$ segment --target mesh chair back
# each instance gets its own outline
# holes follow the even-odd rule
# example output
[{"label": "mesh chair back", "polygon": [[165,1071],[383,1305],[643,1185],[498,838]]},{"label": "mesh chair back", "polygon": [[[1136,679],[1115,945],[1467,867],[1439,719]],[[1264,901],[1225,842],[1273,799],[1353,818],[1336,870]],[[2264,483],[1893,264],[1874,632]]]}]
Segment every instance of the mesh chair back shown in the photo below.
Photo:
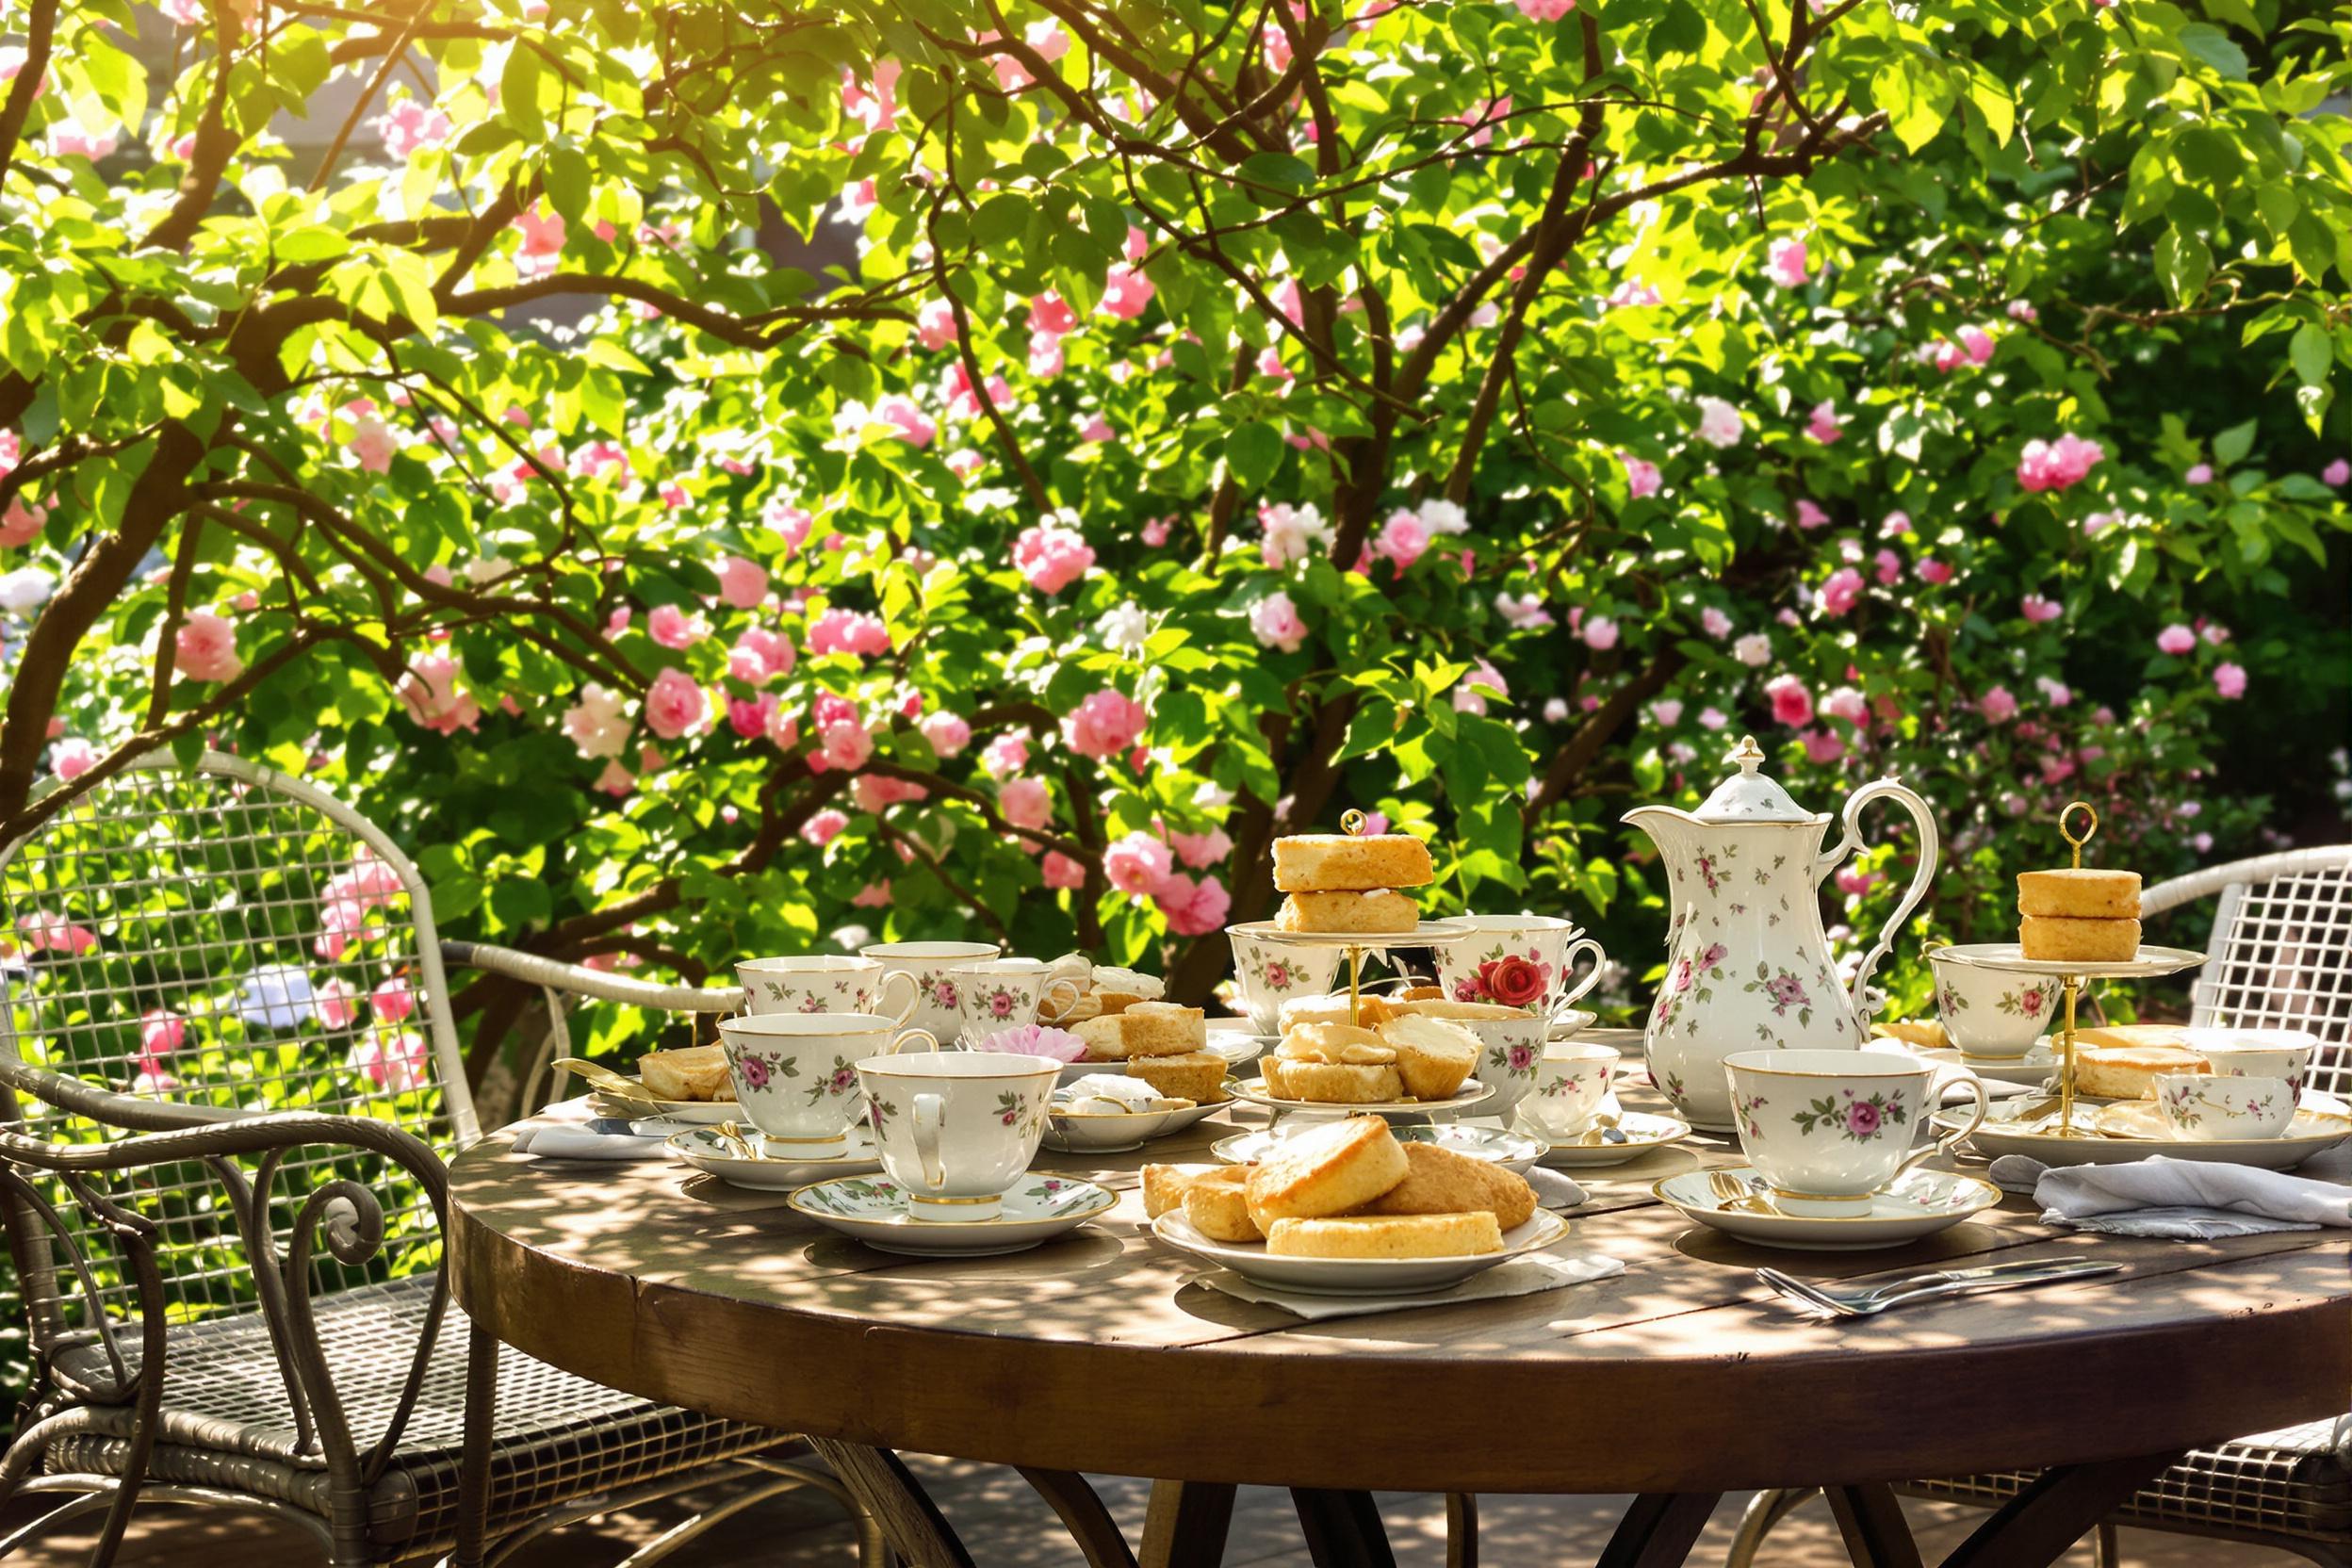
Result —
[{"label": "mesh chair back", "polygon": [[2352,845],[2265,857],[2218,867],[2150,890],[2148,905],[2159,909],[2213,890],[2219,893],[2208,961],[2194,984],[2192,1022],[2246,1028],[2268,1027],[2306,1029],[2322,1042],[2310,1077],[2311,1087],[2340,1094],[2352,1088]]},{"label": "mesh chair back", "polygon": [[[124,1092],[254,1111],[307,1110],[394,1121],[447,1153],[477,1134],[453,1033],[428,897],[414,869],[382,833],[316,788],[233,758],[209,754],[193,769],[158,757],[96,787],[0,854],[0,928],[14,949],[0,969],[0,1048],[33,1065]],[[99,1183],[159,1225],[158,1258],[176,1316],[251,1306],[255,1297],[231,1197],[237,1172],[193,1162]],[[8,1219],[38,1346],[92,1328],[91,1314],[129,1316],[131,1282],[105,1265],[111,1247],[87,1231],[69,1241],[44,1230],[24,1203],[11,1200]],[[375,1157],[319,1148],[289,1155],[274,1186],[270,1221],[281,1241],[301,1200],[335,1177],[360,1181],[384,1204],[388,1238],[374,1272],[409,1273],[438,1261],[433,1211],[411,1180]],[[27,1135],[89,1143],[122,1135],[80,1117],[0,1093],[0,1109]],[[70,1244],[92,1259],[96,1298],[57,1269]],[[313,1289],[329,1291],[359,1281],[320,1249]],[[73,1230],[79,1213],[54,1185],[43,1190]]]}]

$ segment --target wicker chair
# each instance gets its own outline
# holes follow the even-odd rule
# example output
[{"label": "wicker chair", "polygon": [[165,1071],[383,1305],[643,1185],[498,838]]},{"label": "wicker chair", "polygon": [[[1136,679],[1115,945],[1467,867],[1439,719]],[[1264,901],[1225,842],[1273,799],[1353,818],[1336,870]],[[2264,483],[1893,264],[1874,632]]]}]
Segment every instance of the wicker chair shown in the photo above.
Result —
[{"label": "wicker chair", "polygon": [[[441,1238],[447,1154],[480,1133],[448,1011],[443,957],[547,986],[557,1033],[564,990],[661,1010],[725,1011],[740,993],[659,988],[488,947],[438,943],[423,881],[384,834],[313,787],[233,758],[208,756],[192,768],[156,758],[77,798],[0,855],[0,916],[18,951],[0,972],[0,1207],[30,1325],[35,1383],[0,1465],[0,1498],[50,1492],[66,1500],[0,1543],[1,1557],[39,1531],[105,1509],[93,1564],[111,1560],[136,1501],[203,1503],[263,1512],[304,1527],[336,1565],[501,1557],[549,1527],[723,1480],[740,1481],[724,1501],[638,1550],[632,1566],[667,1555],[718,1518],[782,1490],[814,1484],[857,1511],[833,1478],[793,1463],[785,1433],[647,1403],[499,1348],[449,1304]],[[866,1560],[879,1561],[879,1533],[858,1518]]]},{"label": "wicker chair", "polygon": [[[2336,1094],[2352,1094],[2352,845],[2286,852],[2230,863],[2157,885],[2143,899],[2144,915],[2152,916],[2210,895],[2219,894],[2205,966],[2193,985],[2192,1023],[2306,1029],[2321,1040],[2309,1086]],[[2115,1568],[2116,1524],[2280,1548],[2332,1568],[2352,1568],[2352,1414],[2197,1448],[2153,1480],[2098,1529],[2098,1558],[2102,1568]],[[2032,1472],[2006,1472],[1920,1481],[1901,1488],[1906,1494],[1999,1508],[2035,1478]],[[1727,1557],[1727,1568],[1748,1568],[1772,1527],[1813,1494],[1808,1489],[1761,1492],[1750,1504]]]}]

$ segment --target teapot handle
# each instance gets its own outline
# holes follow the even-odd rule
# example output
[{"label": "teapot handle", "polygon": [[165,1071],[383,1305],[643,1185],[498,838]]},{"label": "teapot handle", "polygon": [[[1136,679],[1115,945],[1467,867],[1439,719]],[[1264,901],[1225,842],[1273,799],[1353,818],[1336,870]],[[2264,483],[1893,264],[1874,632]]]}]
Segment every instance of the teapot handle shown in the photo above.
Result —
[{"label": "teapot handle", "polygon": [[1865,784],[1849,797],[1842,815],[1844,832],[1838,844],[1817,863],[1817,881],[1859,848],[1858,815],[1866,806],[1878,799],[1891,799],[1904,808],[1920,834],[1918,866],[1910,885],[1875,943],[1863,957],[1849,991],[1854,1010],[1866,1026],[1880,1004],[1871,1001],[1868,981],[1890,949],[1896,935],[1926,894],[1939,864],[1939,834],[1929,805],[1917,792],[1889,777]]}]

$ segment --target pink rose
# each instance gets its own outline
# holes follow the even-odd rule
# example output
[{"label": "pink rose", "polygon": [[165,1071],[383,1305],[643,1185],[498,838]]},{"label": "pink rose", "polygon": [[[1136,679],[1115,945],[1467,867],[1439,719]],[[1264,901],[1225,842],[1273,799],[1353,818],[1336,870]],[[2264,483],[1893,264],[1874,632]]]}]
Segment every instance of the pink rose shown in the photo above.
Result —
[{"label": "pink rose", "polygon": [[1108,846],[1103,855],[1102,864],[1105,876],[1113,887],[1136,898],[1148,896],[1172,874],[1173,864],[1170,849],[1163,841],[1140,832],[1131,832]]},{"label": "pink rose", "polygon": [[185,1042],[186,1020],[177,1013],[162,1009],[153,1009],[142,1015],[140,1021],[141,1054],[151,1056],[158,1056],[180,1049]]},{"label": "pink rose", "polygon": [[1628,454],[1621,454],[1621,460],[1628,486],[1629,498],[1640,499],[1656,494],[1662,485],[1661,470],[1654,464]]},{"label": "pink rose", "polygon": [[1809,277],[1807,244],[1801,238],[1780,238],[1772,241],[1768,249],[1767,276],[1772,282],[1784,288],[1801,287]]},{"label": "pink rose", "polygon": [[1250,608],[1250,620],[1251,630],[1263,646],[1296,653],[1310,632],[1287,593],[1278,590],[1263,598]]},{"label": "pink rose", "polygon": [[2195,632],[2187,626],[2176,623],[2165,628],[2158,635],[2156,643],[2161,652],[2177,657],[2187,654],[2195,648],[2197,641]]},{"label": "pink rose", "polygon": [[417,725],[444,735],[476,728],[482,713],[473,695],[459,691],[455,683],[460,669],[456,660],[445,653],[431,653],[413,659],[395,693]]},{"label": "pink rose", "polygon": [[1796,525],[1802,530],[1812,531],[1828,525],[1831,521],[1829,514],[1816,503],[1809,499],[1801,498],[1796,501],[1794,509]]},{"label": "pink rose", "polygon": [[647,617],[647,634],[657,645],[673,649],[682,649],[705,639],[709,634],[709,629],[700,616],[690,616],[676,604],[664,604],[655,608]]},{"label": "pink rose", "polygon": [[2324,482],[2333,487],[2341,487],[2352,482],[2352,462],[2340,458],[2329,463],[2322,471],[2321,478]]},{"label": "pink rose", "polygon": [[1033,330],[1066,335],[1077,329],[1077,317],[1057,291],[1049,290],[1031,299],[1031,313],[1029,324]]},{"label": "pink rose", "polygon": [[1950,564],[1928,557],[1922,557],[1915,565],[1914,569],[1917,576],[1922,580],[1932,584],[1941,584],[1951,580],[1954,569]]},{"label": "pink rose", "polygon": [[1979,710],[1988,723],[2002,724],[2014,718],[2018,710],[2017,699],[2004,686],[1997,685],[1983,694],[1977,704]]},{"label": "pink rose", "polygon": [[1808,760],[1816,764],[1825,764],[1836,761],[1845,754],[1846,744],[1842,738],[1830,731],[1809,728],[1800,731],[1798,738],[1803,745]]},{"label": "pink rose", "polygon": [[1153,889],[1152,897],[1172,935],[1191,937],[1209,934],[1224,926],[1230,908],[1230,896],[1220,880],[1208,874],[1196,881],[1181,873],[1170,873]]},{"label": "pink rose", "polygon": [[1143,314],[1154,297],[1156,287],[1139,269],[1126,265],[1111,267],[1105,276],[1099,307],[1103,313],[1123,320],[1132,320]]},{"label": "pink rose", "polygon": [[1086,882],[1086,868],[1078,861],[1057,851],[1048,851],[1039,865],[1044,884],[1048,889],[1064,890],[1082,890]]},{"label": "pink rose", "polygon": [[1042,830],[1049,825],[1052,813],[1051,792],[1043,781],[1031,776],[1022,776],[1007,779],[998,789],[998,809],[1005,820],[1014,826],[1033,830]]},{"label": "pink rose", "polygon": [[2020,602],[2020,612],[2029,623],[2039,624],[2056,619],[2064,613],[2064,605],[2036,594],[2029,594]]},{"label": "pink rose", "polygon": [[931,714],[923,719],[918,727],[938,757],[944,759],[954,758],[966,748],[972,737],[969,722],[955,713],[942,710]]},{"label": "pink rose", "polygon": [[2245,669],[2235,662],[2225,662],[2215,666],[2212,675],[2213,683],[2218,694],[2225,699],[2236,699],[2242,697],[2247,686],[2247,675]]},{"label": "pink rose", "polygon": [[1819,703],[1819,711],[1822,716],[1838,719],[1859,727],[1868,721],[1868,706],[1862,694],[1853,686],[1840,686],[1828,693]]},{"label": "pink rose", "polygon": [[54,775],[59,781],[70,781],[82,776],[99,761],[99,753],[88,740],[76,737],[58,740],[51,749],[51,764]]},{"label": "pink rose", "polygon": [[1099,760],[1107,760],[1127,751],[1145,728],[1146,715],[1142,706],[1114,689],[1103,689],[1086,698],[1063,722],[1064,742],[1078,754]]},{"label": "pink rose", "polygon": [[953,305],[946,299],[935,298],[925,302],[917,314],[917,338],[923,350],[935,351],[957,340],[957,330]]},{"label": "pink rose", "polygon": [[1013,564],[1034,589],[1052,596],[1080,578],[1095,561],[1095,553],[1077,531],[1050,522],[1023,529],[1013,549]]},{"label": "pink rose", "polygon": [[189,679],[204,681],[226,681],[235,679],[245,668],[237,653],[235,628],[226,618],[207,609],[188,612],[174,635],[175,661],[181,673]]},{"label": "pink rose", "polygon": [[2080,482],[2105,454],[2100,445],[2066,433],[2053,443],[2037,440],[2027,443],[2018,463],[2017,479],[2027,491],[2062,491]]},{"label": "pink rose", "polygon": [[875,746],[871,734],[863,722],[854,719],[837,719],[825,725],[820,733],[820,755],[825,767],[852,772],[863,766],[872,757]]},{"label": "pink rose", "polygon": [[729,555],[722,559],[717,573],[720,582],[720,598],[734,608],[748,610],[757,608],[765,600],[771,580],[766,569],[744,558]]},{"label": "pink rose", "polygon": [[396,976],[380,984],[370,995],[370,1003],[378,1019],[384,1022],[396,1024],[405,1021],[414,1012],[416,998],[408,980],[401,976]]},{"label": "pink rose", "polygon": [[1582,621],[1578,633],[1587,645],[1597,651],[1606,651],[1615,647],[1619,639],[1619,626],[1613,619],[1604,616],[1592,616]]},{"label": "pink rose", "polygon": [[660,738],[675,740],[701,728],[709,714],[709,699],[703,689],[688,675],[673,666],[661,669],[646,694],[644,710],[647,727]]},{"label": "pink rose", "polygon": [[1429,534],[1420,518],[1413,513],[1401,511],[1393,514],[1382,527],[1374,547],[1376,554],[1392,562],[1399,574],[1413,565],[1429,547]]},{"label": "pink rose", "polygon": [[1168,833],[1168,839],[1178,859],[1185,866],[1196,870],[1220,864],[1232,855],[1234,845],[1226,831],[1221,827],[1205,834]]},{"label": "pink rose", "polygon": [[826,845],[848,825],[849,819],[845,813],[836,808],[827,808],[813,814],[802,826],[801,837],[810,844],[820,847]]},{"label": "pink rose", "polygon": [[1810,723],[1814,715],[1814,706],[1810,695],[1804,684],[1794,675],[1783,673],[1765,684],[1764,691],[1771,702],[1775,721],[1790,727],[1801,727]]},{"label": "pink rose", "polygon": [[1842,419],[1837,413],[1834,402],[1824,401],[1813,407],[1806,430],[1807,436],[1818,444],[1833,444],[1842,435]]},{"label": "pink rose", "polygon": [[1708,606],[1702,610],[1700,619],[1702,629],[1710,637],[1720,641],[1734,629],[1734,624],[1728,615],[1718,607]]},{"label": "pink rose", "polygon": [[1816,592],[1816,611],[1824,616],[1837,617],[1849,613],[1862,598],[1866,584],[1859,571],[1851,566],[1844,566],[1830,575]]}]

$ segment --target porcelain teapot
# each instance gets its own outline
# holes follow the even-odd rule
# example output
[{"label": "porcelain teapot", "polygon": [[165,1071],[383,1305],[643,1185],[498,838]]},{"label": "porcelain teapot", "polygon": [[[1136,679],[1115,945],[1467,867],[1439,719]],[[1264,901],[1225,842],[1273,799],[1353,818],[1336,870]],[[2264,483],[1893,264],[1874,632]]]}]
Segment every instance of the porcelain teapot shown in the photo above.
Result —
[{"label": "porcelain teapot", "polygon": [[[1725,760],[1738,767],[1694,813],[1655,804],[1629,810],[1622,820],[1642,828],[1657,845],[1669,877],[1671,919],[1666,973],[1646,1024],[1644,1047],[1652,1080],[1693,1126],[1723,1132],[1735,1125],[1723,1058],[1736,1052],[1771,1048],[1861,1048],[1883,996],[1870,990],[1868,981],[1932,882],[1938,861],[1939,836],[1926,801],[1890,777],[1853,791],[1842,812],[1843,838],[1825,854],[1821,848],[1831,815],[1805,811],[1761,768],[1766,754],[1746,735]],[[1849,987],[1840,988],[1820,914],[1819,887],[1860,844],[1856,823],[1863,807],[1885,798],[1902,805],[1918,826],[1918,869],[1893,916],[1860,963]]]}]

